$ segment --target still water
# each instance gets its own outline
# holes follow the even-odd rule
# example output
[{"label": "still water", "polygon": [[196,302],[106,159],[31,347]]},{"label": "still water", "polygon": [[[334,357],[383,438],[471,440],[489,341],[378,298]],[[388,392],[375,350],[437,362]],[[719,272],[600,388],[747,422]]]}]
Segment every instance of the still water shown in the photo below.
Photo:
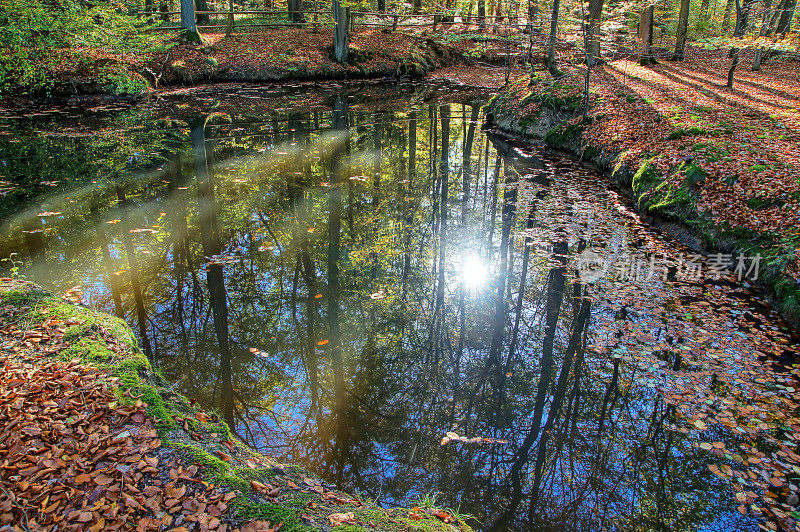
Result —
[{"label": "still water", "polygon": [[[744,282],[726,274],[687,275],[687,264],[708,263],[643,223],[604,178],[563,157],[517,145],[482,129],[484,95],[435,87],[369,85],[362,88],[331,86],[321,89],[207,88],[175,93],[136,105],[108,104],[48,107],[0,116],[0,251],[3,267],[58,292],[79,286],[87,304],[124,317],[139,334],[141,346],[179,391],[220,414],[243,440],[277,459],[302,464],[332,482],[387,504],[410,504],[435,495],[437,505],[472,515],[471,525],[488,530],[757,530],[757,520],[738,511],[732,483],[708,469],[753,445],[752,437],[714,420],[726,397],[744,400],[759,390],[734,378],[757,360],[790,359],[797,350],[795,339]],[[602,269],[579,272],[590,249]],[[699,415],[710,428],[700,433],[690,423]]]}]

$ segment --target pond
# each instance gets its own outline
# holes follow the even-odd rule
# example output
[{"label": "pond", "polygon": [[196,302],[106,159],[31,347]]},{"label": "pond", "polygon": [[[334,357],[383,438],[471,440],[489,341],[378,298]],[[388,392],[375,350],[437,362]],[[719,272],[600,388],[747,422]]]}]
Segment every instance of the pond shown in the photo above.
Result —
[{"label": "pond", "polygon": [[[43,107],[0,116],[1,269],[125,318],[138,334],[141,347],[179,392],[217,412],[243,440],[276,459],[303,465],[333,483],[386,505],[431,503],[470,515],[473,527],[489,530],[754,530],[798,502],[790,497],[797,475],[773,426],[791,415],[793,373],[785,367],[797,352],[797,339],[750,285],[758,263],[753,258],[728,272],[643,222],[606,178],[562,156],[514,142],[482,128],[485,94],[440,86],[330,85],[319,88],[210,87],[175,91],[138,105],[106,102]],[[767,494],[763,483],[776,477],[784,485]]]}]

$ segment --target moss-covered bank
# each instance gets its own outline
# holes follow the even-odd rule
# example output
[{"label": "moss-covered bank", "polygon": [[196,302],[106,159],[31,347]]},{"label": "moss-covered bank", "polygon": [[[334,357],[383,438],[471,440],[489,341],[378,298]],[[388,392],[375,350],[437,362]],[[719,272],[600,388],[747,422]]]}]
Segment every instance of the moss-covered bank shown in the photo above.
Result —
[{"label": "moss-covered bank", "polygon": [[[486,108],[487,127],[512,135],[539,142],[550,148],[565,152],[591,164],[609,176],[618,189],[633,201],[638,212],[647,217],[659,227],[694,249],[706,253],[761,255],[760,274],[757,282],[768,294],[774,305],[793,328],[800,329],[800,283],[785,273],[786,263],[793,258],[787,254],[779,236],[716,222],[709,213],[698,208],[700,188],[708,175],[696,158],[688,158],[665,173],[658,171],[648,158],[632,158],[636,163],[631,164],[627,153],[585,139],[584,131],[597,117],[589,113],[583,119],[583,89],[576,82],[539,84],[539,89],[528,86],[528,79],[524,78],[503,88],[489,102]],[[680,131],[674,135],[692,135],[691,131]],[[704,149],[702,144],[697,144],[698,151]],[[659,146],[654,146],[654,155]]]},{"label": "moss-covered bank", "polygon": [[[406,509],[402,508],[384,509],[372,502],[347,495],[297,466],[279,463],[256,452],[238,439],[216,413],[203,411],[172,388],[139,349],[134,334],[125,322],[108,314],[69,302],[25,281],[2,279],[0,283],[0,308],[13,308],[13,323],[3,323],[3,336],[19,338],[14,350],[17,356],[35,358],[43,355],[66,361],[76,360],[104,371],[115,379],[115,391],[120,403],[143,402],[158,431],[163,446],[185,462],[199,466],[198,476],[203,480],[236,493],[223,520],[231,527],[238,527],[254,519],[282,525],[280,529],[290,531],[330,530],[356,532],[365,530],[447,532],[471,530],[462,520],[448,523],[432,514],[448,515],[425,508]],[[331,515],[352,513],[348,523],[340,524]],[[58,329],[57,334],[50,334],[55,325]],[[162,473],[168,478],[169,469]],[[165,467],[163,460],[158,467]]]}]

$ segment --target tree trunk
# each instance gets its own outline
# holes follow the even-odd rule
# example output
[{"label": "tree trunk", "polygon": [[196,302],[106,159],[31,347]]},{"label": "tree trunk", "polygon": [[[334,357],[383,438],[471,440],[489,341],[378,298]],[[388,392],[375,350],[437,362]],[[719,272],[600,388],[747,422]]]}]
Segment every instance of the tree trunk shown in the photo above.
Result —
[{"label": "tree trunk", "polygon": [[386,4],[385,0],[378,0],[377,3],[377,8],[379,12],[384,13],[386,10]]},{"label": "tree trunk", "polygon": [[796,0],[786,0],[784,7],[781,13],[777,27],[777,33],[781,34],[784,36],[791,30],[791,24],[796,6]]},{"label": "tree trunk", "polygon": [[539,10],[539,0],[528,0],[528,31],[532,34],[534,30],[538,26]]},{"label": "tree trunk", "polygon": [[[772,0],[765,0],[764,11],[762,21],[762,25],[759,34],[762,37],[766,36],[769,30],[769,25],[772,12]],[[763,47],[758,47],[755,51],[753,64],[751,70],[756,71],[760,71],[764,51]]]},{"label": "tree trunk", "polygon": [[348,61],[349,47],[349,30],[350,8],[342,6],[339,0],[333,0],[333,15],[335,24],[334,29],[334,57],[337,62],[344,63]]},{"label": "tree trunk", "polygon": [[181,12],[181,40],[188,43],[200,44],[202,43],[202,39],[196,27],[195,6],[193,0],[180,0]]},{"label": "tree trunk", "polygon": [[[149,338],[147,332],[147,320],[146,311],[144,307],[143,292],[140,282],[140,275],[136,253],[136,249],[133,243],[131,233],[127,231],[122,231],[121,235],[126,251],[129,267],[129,277],[134,297],[134,302],[136,311],[137,321],[142,342],[142,350],[149,359],[152,355],[152,350]],[[127,206],[128,202],[124,190],[120,188],[117,191],[118,200],[120,205]],[[123,227],[127,221],[123,218]],[[127,212],[126,209],[121,212]]]},{"label": "tree trunk", "polygon": [[413,0],[412,9],[412,14],[416,14],[420,13],[421,9],[421,0]]},{"label": "tree trunk", "polygon": [[553,0],[550,30],[547,61],[547,67],[550,73],[553,77],[557,77],[561,74],[556,65],[555,51],[555,47],[557,36],[558,18],[559,14],[560,0]]},{"label": "tree trunk", "polygon": [[652,51],[654,8],[652,4],[643,9],[640,15],[639,32],[639,64],[644,65],[656,64],[657,62]]},{"label": "tree trunk", "polygon": [[777,27],[779,23],[780,17],[784,9],[785,9],[787,0],[779,0],[771,16],[767,33],[768,36],[771,35],[777,31]]},{"label": "tree trunk", "polygon": [[733,11],[734,4],[734,0],[727,0],[724,10],[723,19],[721,29],[722,34],[725,35],[729,34],[731,23],[731,15]]},{"label": "tree trunk", "polygon": [[675,60],[683,60],[685,55],[685,47],[688,22],[690,7],[690,0],[681,0],[676,37],[676,47],[672,59]]},{"label": "tree trunk", "polygon": [[478,5],[477,9],[479,25],[479,30],[485,30],[486,26],[486,0],[478,0]]},{"label": "tree trunk", "polygon": [[[742,4],[739,0],[735,0],[736,14],[736,26],[733,35],[735,37],[740,37],[742,36],[747,25],[749,14],[750,5],[755,0],[746,0],[746,3]],[[739,49],[736,47],[732,47],[729,53],[729,57],[732,59],[727,78],[727,88],[733,88],[733,83],[735,70],[740,61]]]},{"label": "tree trunk", "polygon": [[601,61],[600,50],[600,34],[603,4],[603,0],[589,0],[588,11],[588,20],[586,41],[587,58],[589,66],[593,66]]},{"label": "tree trunk", "polygon": [[229,0],[229,11],[227,19],[226,30],[226,36],[229,36],[233,32],[234,24],[234,17],[233,10],[234,12],[233,0]]}]

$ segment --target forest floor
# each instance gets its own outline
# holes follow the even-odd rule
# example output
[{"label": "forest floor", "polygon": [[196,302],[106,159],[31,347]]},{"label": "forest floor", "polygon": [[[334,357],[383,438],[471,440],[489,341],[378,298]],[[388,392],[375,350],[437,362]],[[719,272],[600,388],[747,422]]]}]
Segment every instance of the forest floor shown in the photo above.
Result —
[{"label": "forest floor", "polygon": [[764,64],[760,72],[751,72],[752,52],[744,51],[732,90],[725,86],[729,60],[725,50],[707,50],[689,46],[685,62],[664,61],[652,66],[641,66],[634,59],[625,58],[612,61],[592,71],[588,118],[582,117],[585,68],[562,66],[567,73],[556,81],[545,71],[535,74],[531,85],[527,76],[505,87],[492,105],[493,113],[512,118],[520,134],[533,131],[545,106],[562,113],[544,139],[549,144],[564,148],[578,140],[577,152],[614,172],[623,167],[630,169],[631,178],[628,183],[638,207],[647,214],[658,214],[688,226],[705,245],[752,255],[761,254],[761,275],[775,290],[785,316],[797,325],[800,314],[800,161],[800,69],[796,58],[776,58]]},{"label": "forest floor", "polygon": [[[482,32],[460,25],[455,25],[436,32],[416,32],[390,31],[378,28],[358,29],[351,33],[349,61],[342,65],[332,59],[332,30],[325,26],[316,31],[311,28],[279,28],[237,32],[227,35],[223,32],[203,33],[206,46],[175,44],[165,50],[149,54],[111,54],[102,50],[78,49],[66,51],[49,77],[55,81],[54,91],[62,93],[141,93],[147,86],[190,85],[213,82],[350,79],[420,77],[437,69],[453,65],[476,65],[479,70],[505,64],[508,57],[513,62],[525,55],[524,40],[517,35],[514,39],[491,32]],[[502,77],[494,73],[490,77],[499,87]],[[166,43],[175,38],[165,35]]]},{"label": "forest floor", "polygon": [[64,299],[50,295],[31,283],[0,278],[0,363],[3,367],[0,397],[0,529],[38,531],[172,530],[179,532],[203,530],[258,532],[325,530],[418,530],[428,532],[453,532],[470,530],[443,510],[434,508],[384,509],[367,500],[351,497],[298,467],[279,463],[243,445],[215,413],[201,410],[169,388],[138,349],[132,330],[118,318],[74,304],[81,294],[72,292]]}]

